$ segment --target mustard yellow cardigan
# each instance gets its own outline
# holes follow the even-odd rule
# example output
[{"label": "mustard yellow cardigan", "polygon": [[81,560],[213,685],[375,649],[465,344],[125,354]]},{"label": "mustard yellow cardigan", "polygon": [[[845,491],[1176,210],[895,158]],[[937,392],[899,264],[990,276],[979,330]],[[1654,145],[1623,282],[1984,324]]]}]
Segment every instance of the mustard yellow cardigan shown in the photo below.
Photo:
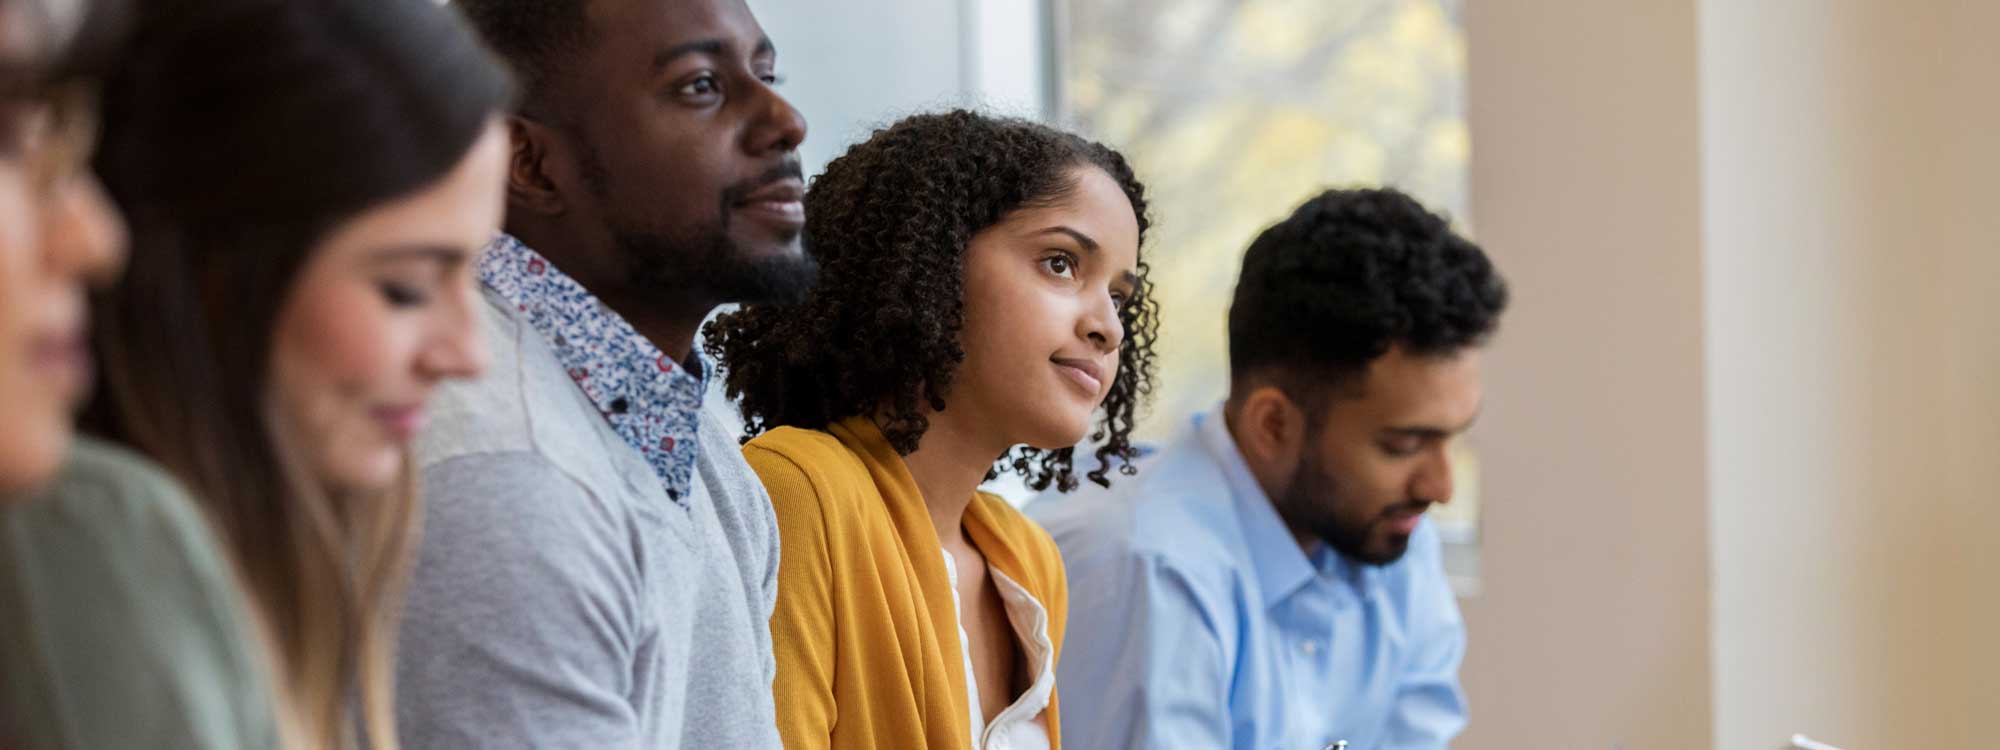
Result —
[{"label": "mustard yellow cardigan", "polygon": [[[920,492],[902,460],[872,421],[851,417],[820,431],[780,427],[747,443],[743,453],[771,493],[782,542],[778,600],[771,622],[777,665],[774,693],[779,730],[787,750],[968,750],[972,744],[964,667],[952,596],[937,536]],[[981,492],[967,508],[963,528],[990,565],[1021,584],[1047,607],[1051,640],[1060,659],[1066,620],[1067,586],[1059,551],[1045,532],[999,497]],[[1060,748],[1057,702],[1052,695],[1046,715],[1052,748]]]}]

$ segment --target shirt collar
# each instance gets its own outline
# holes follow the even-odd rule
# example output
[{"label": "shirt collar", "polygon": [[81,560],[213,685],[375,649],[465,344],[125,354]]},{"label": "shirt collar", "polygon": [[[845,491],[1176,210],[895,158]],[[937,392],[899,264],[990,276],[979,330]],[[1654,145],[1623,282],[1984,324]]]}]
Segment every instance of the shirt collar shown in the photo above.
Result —
[{"label": "shirt collar", "polygon": [[1199,440],[1222,470],[1229,485],[1237,513],[1244,530],[1251,560],[1267,608],[1275,606],[1318,578],[1346,583],[1360,593],[1370,593],[1378,583],[1376,572],[1369,567],[1356,564],[1322,542],[1309,558],[1277,513],[1268,496],[1252,475],[1228,428],[1221,407],[1194,416],[1194,429]]},{"label": "shirt collar", "polygon": [[[513,237],[502,233],[487,246],[477,268],[482,283],[510,304],[548,344],[566,373],[622,438],[644,456],[675,503],[685,508],[691,487],[704,385],[713,366],[696,351],[688,363],[675,363],[618,314],[543,257]],[[701,373],[689,372],[688,365],[700,367]]]}]

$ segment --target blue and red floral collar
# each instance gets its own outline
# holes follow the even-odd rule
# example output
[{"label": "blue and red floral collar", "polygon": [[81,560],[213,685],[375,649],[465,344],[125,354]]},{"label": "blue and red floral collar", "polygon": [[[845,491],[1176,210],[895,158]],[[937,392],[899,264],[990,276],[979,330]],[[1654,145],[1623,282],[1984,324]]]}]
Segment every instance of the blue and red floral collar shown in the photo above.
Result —
[{"label": "blue and red floral collar", "polygon": [[487,246],[477,268],[481,281],[511,304],[547,342],[570,377],[620,435],[646,458],[676,504],[686,509],[699,442],[697,435],[709,364],[697,351],[692,358],[703,372],[691,374],[683,364],[674,362],[614,311],[547,260],[515,238],[503,233]]}]

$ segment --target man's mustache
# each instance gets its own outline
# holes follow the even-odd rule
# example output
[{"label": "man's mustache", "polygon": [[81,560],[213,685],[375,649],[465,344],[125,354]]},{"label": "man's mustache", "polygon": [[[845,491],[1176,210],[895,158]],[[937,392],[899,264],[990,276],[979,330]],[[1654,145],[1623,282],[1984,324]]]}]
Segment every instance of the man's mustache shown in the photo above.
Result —
[{"label": "man's mustache", "polygon": [[737,182],[725,188],[722,196],[724,208],[739,205],[750,194],[770,184],[787,179],[803,180],[802,166],[800,161],[796,156],[787,158],[779,164],[752,178]]}]

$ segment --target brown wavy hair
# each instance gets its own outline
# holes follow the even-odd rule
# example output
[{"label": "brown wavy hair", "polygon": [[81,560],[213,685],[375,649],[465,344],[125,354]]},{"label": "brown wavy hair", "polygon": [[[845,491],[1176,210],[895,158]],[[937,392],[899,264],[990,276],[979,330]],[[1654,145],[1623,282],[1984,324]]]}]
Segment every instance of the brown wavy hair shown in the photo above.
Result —
[{"label": "brown wavy hair", "polygon": [[105,366],[106,388],[86,416],[88,428],[149,455],[191,488],[236,566],[271,651],[283,721],[304,748],[395,748],[392,643],[406,569],[416,537],[418,502],[407,459],[403,481],[374,497],[338,496],[304,468],[297,446],[309,439],[275,420],[270,368],[274,324],[311,252],[343,220],[441,179],[468,153],[490,118],[505,111],[512,87],[506,74],[445,8],[427,0],[158,0],[139,21],[126,56],[103,84],[104,131],[96,165],[110,193],[127,214],[132,236],[131,262],[124,280],[100,300],[96,348]]},{"label": "brown wavy hair", "polygon": [[[739,399],[749,436],[780,426],[822,429],[839,418],[873,415],[893,447],[904,456],[915,450],[929,424],[921,409],[943,410],[955,372],[965,357],[958,338],[963,322],[962,259],[972,237],[1015,211],[1060,201],[1074,189],[1073,169],[1100,168],[1120,185],[1134,210],[1142,242],[1150,223],[1143,187],[1122,155],[1105,145],[1033,122],[957,110],[912,116],[881,130],[832,161],[806,192],[804,242],[821,266],[819,282],[802,303],[752,305],[719,317],[705,329],[705,350],[725,366],[727,395]],[[1143,259],[1138,265],[1140,283],[1118,314],[1126,332],[1116,378],[1101,408],[1101,421],[1091,435],[1099,465],[1086,477],[1108,487],[1111,468],[1130,475],[1136,451],[1130,439],[1140,404],[1153,390],[1158,311]],[[1072,448],[1045,450],[1021,446],[998,458],[992,473],[1017,472],[1035,489],[1077,487]]]}]

